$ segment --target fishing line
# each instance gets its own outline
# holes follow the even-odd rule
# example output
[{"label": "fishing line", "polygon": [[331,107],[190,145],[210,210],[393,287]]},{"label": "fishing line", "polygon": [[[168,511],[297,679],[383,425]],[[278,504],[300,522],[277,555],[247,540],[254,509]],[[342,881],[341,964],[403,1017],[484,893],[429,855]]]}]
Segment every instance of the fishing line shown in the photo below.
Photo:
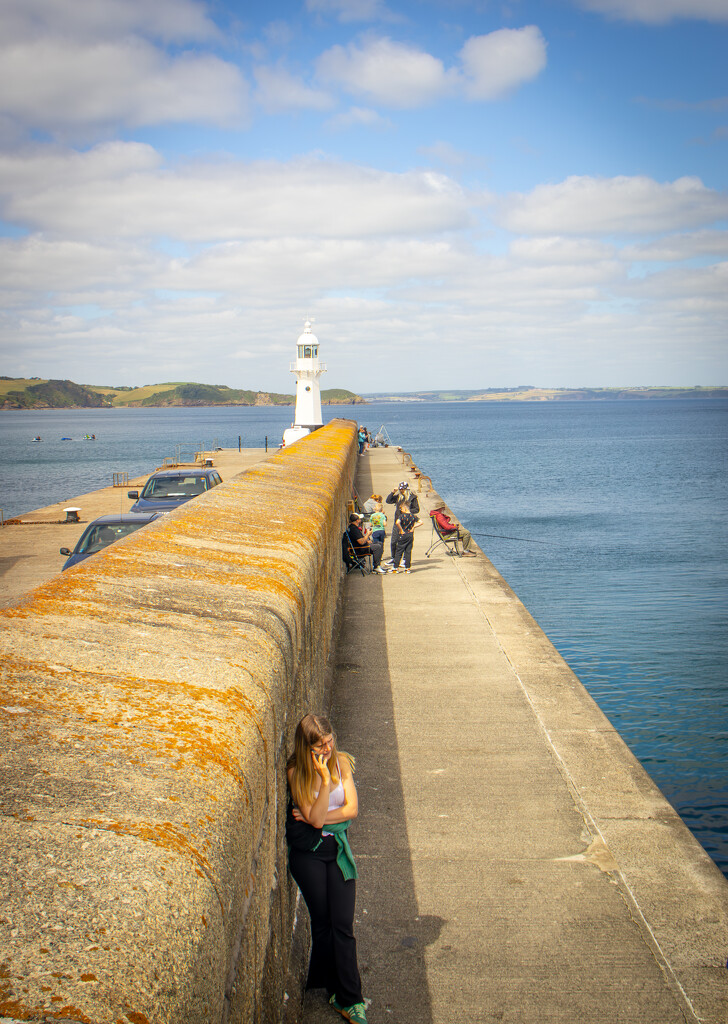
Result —
[{"label": "fishing line", "polygon": [[530,539],[503,535],[498,535],[486,533],[480,533],[472,532],[472,536],[477,537],[489,537],[503,539],[507,539],[529,543],[536,544],[545,545],[549,543],[544,541]]}]

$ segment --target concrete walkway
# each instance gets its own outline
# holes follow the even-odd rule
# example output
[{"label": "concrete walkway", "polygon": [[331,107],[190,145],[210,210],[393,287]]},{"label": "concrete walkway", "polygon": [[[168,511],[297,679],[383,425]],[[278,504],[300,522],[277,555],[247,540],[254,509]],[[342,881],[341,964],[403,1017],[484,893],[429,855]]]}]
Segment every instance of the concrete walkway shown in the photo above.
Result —
[{"label": "concrete walkway", "polygon": [[[134,500],[126,498],[128,489],[140,489],[148,479],[148,474],[133,479],[123,487],[108,487],[60,501],[51,506],[31,511],[19,517],[22,525],[6,524],[0,531],[0,607],[6,607],[19,601],[24,595],[61,572],[65,559],[59,552],[61,546],[72,550],[88,524],[100,516],[130,510]],[[263,448],[242,450],[226,449],[210,454],[224,481],[268,457]],[[68,506],[81,507],[80,524],[66,523],[63,509]],[[69,487],[74,481],[69,477]]]},{"label": "concrete walkway", "polygon": [[[430,542],[429,510],[439,497],[419,495],[426,524],[416,532],[412,575],[348,575],[331,713],[342,747],[356,755],[361,814],[349,833],[360,872],[356,925],[365,996],[370,997],[369,1024],[449,1024],[453,1022],[517,1022],[521,1024],[680,1024],[699,1020],[716,1024],[728,1021],[728,883],[673,811],[535,623],[486,558],[452,558],[440,547],[429,560],[423,556]],[[392,447],[360,456],[357,485],[362,501],[372,492],[386,494],[401,479],[413,479]],[[309,1024],[340,1019],[317,992],[307,994],[301,1019]]]}]

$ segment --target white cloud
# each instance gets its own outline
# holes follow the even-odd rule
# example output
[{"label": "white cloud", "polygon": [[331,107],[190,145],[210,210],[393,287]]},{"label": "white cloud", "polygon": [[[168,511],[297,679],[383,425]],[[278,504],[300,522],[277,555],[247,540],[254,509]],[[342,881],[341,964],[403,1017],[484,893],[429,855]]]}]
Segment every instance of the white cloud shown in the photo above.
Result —
[{"label": "white cloud", "polygon": [[728,22],[728,3],[724,0],[575,0],[576,4],[583,9],[600,13],[630,21],[636,21],[652,24],[664,24],[673,20],[682,19],[704,20],[719,22]]},{"label": "white cloud", "polygon": [[500,214],[503,225],[516,233],[558,235],[621,235],[650,234],[701,227],[728,217],[728,195],[706,188],[698,178],[684,177],[670,183],[660,183],[644,176],[604,178],[571,176],[559,184],[538,186],[527,194],[512,194],[504,199]]},{"label": "white cloud", "polygon": [[165,271],[155,277],[156,287],[186,292],[193,289],[223,292],[241,302],[251,293],[272,298],[284,291],[288,300],[301,299],[319,290],[397,289],[405,282],[430,279],[467,270],[466,254],[450,242],[415,239],[311,239],[290,237],[213,246],[186,260],[171,260]]},{"label": "white cloud", "polygon": [[400,108],[411,108],[433,101],[450,92],[455,84],[440,60],[408,44],[399,43],[385,37],[369,39],[360,45],[351,42],[347,47],[336,45],[321,55],[317,62],[317,74],[325,81],[335,83],[356,95],[362,95],[387,107]]},{"label": "white cloud", "polygon": [[51,150],[49,163],[44,160],[42,148],[19,156],[0,156],[0,193],[8,196],[0,213],[6,220],[29,228],[73,238],[124,238],[166,236],[174,239],[201,241],[292,235],[334,237],[421,234],[462,228],[471,222],[468,196],[450,178],[428,172],[391,173],[321,159],[302,159],[286,164],[271,162],[200,164],[173,170],[161,167],[150,147],[115,142],[79,154]]},{"label": "white cloud", "polygon": [[20,239],[0,239],[0,277],[4,288],[18,293],[37,292],[40,286],[45,292],[66,293],[74,304],[97,301],[95,290],[100,289],[108,300],[113,285],[113,295],[132,286],[136,289],[141,281],[159,270],[162,265],[160,256],[135,245],[103,245],[64,240],[52,241],[35,235]]},{"label": "white cloud", "polygon": [[297,78],[282,68],[260,66],[253,71],[257,84],[256,101],[268,112],[276,112],[307,109],[320,111],[330,109],[335,101],[329,93],[308,87],[301,78]]},{"label": "white cloud", "polygon": [[622,258],[637,262],[673,262],[704,258],[717,257],[728,258],[728,230],[706,230],[697,232],[673,235],[650,242],[626,247],[622,252]]},{"label": "white cloud", "polygon": [[112,128],[188,122],[241,127],[247,114],[247,84],[237,66],[211,53],[191,49],[167,54],[165,45],[220,43],[222,36],[207,16],[205,6],[192,0],[58,0],[5,0],[0,9],[0,121],[27,135],[39,129],[59,139],[76,138],[84,141]]},{"label": "white cloud", "polygon": [[666,310],[683,316],[698,313],[710,315],[712,331],[722,332],[725,344],[725,322],[728,317],[728,261],[699,268],[672,268],[633,280],[628,287],[633,296],[645,300],[651,300]]},{"label": "white cloud", "polygon": [[591,239],[552,237],[516,238],[509,247],[509,254],[518,261],[527,264],[547,264],[551,266],[580,265],[614,259],[616,254],[615,246]]},{"label": "white cloud", "polygon": [[532,25],[519,29],[503,29],[468,39],[460,52],[460,57],[465,78],[465,93],[472,100],[492,100],[537,77],[546,66],[546,43],[539,29]]},{"label": "white cloud", "polygon": [[370,101],[392,108],[413,108],[463,94],[469,100],[488,101],[498,98],[537,76],[546,65],[546,42],[536,25],[520,29],[504,29],[468,39],[458,55],[460,64],[447,70],[441,60],[409,44],[394,41],[387,37],[368,37],[364,41],[346,46],[336,45],[323,53],[317,61],[317,73],[323,81],[336,84],[350,93],[367,97]]},{"label": "white cloud", "polygon": [[151,146],[141,143],[110,142],[98,145],[83,153],[57,146],[37,146],[11,153],[0,153],[0,195],[3,199],[4,216],[11,216],[16,202],[24,203],[26,196],[41,193],[59,183],[67,183],[74,187],[84,187],[100,180],[107,182],[112,189],[113,182],[152,171],[161,166],[161,157]]},{"label": "white cloud", "polygon": [[164,122],[205,121],[217,124],[229,124],[238,120],[245,114],[247,86],[238,69],[214,56],[187,53],[172,59],[148,42],[139,39],[116,42],[104,42],[86,46],[71,41],[46,39],[7,48],[0,53],[0,111],[30,127],[38,128],[63,137],[65,133],[112,124],[147,125]]},{"label": "white cloud", "polygon": [[50,35],[62,38],[88,42],[104,40],[112,41],[131,34],[147,35],[165,42],[179,42],[220,38],[219,29],[207,18],[206,4],[192,0],[70,0],[3,0],[0,10],[0,38],[5,46],[20,42],[28,43]]}]

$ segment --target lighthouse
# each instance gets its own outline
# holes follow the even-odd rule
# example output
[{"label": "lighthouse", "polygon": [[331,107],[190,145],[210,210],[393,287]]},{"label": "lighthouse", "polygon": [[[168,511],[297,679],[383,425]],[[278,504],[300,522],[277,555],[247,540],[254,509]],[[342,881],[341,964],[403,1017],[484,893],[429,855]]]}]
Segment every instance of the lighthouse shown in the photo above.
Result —
[{"label": "lighthouse", "polygon": [[290,363],[290,371],[296,375],[296,403],[294,424],[283,433],[283,445],[288,446],[323,425],[321,406],[319,378],[327,369],[326,365],[319,362],[318,351],[318,340],[312,332],[312,323],[307,320],[297,342],[297,361]]}]

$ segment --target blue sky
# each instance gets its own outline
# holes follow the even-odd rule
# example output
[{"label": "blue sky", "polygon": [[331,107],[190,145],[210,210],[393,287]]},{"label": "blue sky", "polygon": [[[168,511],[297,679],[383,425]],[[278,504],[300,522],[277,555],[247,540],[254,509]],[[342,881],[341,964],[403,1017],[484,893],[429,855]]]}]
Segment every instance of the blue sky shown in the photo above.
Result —
[{"label": "blue sky", "polygon": [[728,0],[468,0],[405,2],[378,0],[307,0],[263,5],[222,0],[4,0],[0,13],[0,330],[4,375],[57,377],[118,386],[187,379],[262,390],[291,391],[288,366],[305,317],[312,317],[329,371],[322,385],[372,391],[536,385],[553,387],[726,384],[728,285]]}]

